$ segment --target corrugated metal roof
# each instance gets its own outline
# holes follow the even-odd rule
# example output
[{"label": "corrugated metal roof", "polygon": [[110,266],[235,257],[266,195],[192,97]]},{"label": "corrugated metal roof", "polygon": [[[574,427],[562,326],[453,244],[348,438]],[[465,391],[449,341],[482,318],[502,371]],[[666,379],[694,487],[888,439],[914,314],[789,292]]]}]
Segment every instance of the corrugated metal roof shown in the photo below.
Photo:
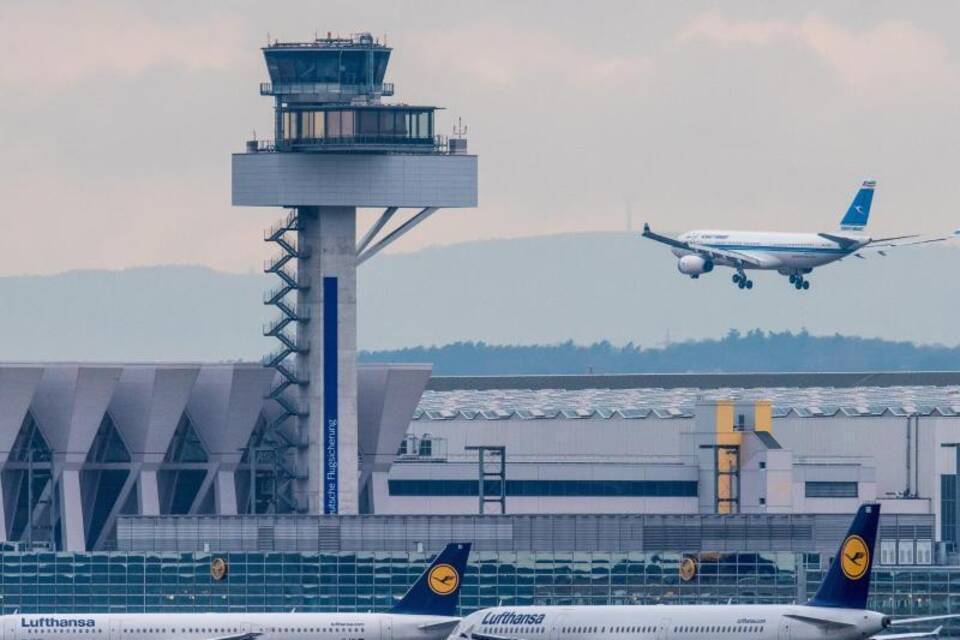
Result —
[{"label": "corrugated metal roof", "polygon": [[739,388],[732,387],[708,389],[695,388],[571,389],[462,389],[425,392],[414,418],[431,420],[472,419],[500,420],[511,419],[643,419],[651,416],[662,419],[691,418],[697,402],[725,399],[742,400],[768,400],[773,403],[773,417],[836,417],[847,418],[912,415],[954,417],[960,415],[960,386],[951,386],[801,387]]}]

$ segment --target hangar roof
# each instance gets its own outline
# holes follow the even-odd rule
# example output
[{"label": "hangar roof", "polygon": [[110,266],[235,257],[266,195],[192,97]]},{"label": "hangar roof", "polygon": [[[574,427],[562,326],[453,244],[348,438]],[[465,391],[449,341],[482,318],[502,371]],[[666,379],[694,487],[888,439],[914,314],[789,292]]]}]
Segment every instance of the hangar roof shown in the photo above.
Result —
[{"label": "hangar roof", "polygon": [[701,388],[697,387],[655,388],[542,388],[538,389],[504,388],[429,390],[424,393],[414,418],[420,420],[485,419],[489,420],[562,418],[573,419],[617,417],[629,419],[658,418],[693,418],[696,402],[726,399],[737,400],[768,400],[772,402],[774,417],[785,417],[792,414],[801,417],[854,417],[923,415],[960,416],[960,385],[944,386],[756,387]]}]

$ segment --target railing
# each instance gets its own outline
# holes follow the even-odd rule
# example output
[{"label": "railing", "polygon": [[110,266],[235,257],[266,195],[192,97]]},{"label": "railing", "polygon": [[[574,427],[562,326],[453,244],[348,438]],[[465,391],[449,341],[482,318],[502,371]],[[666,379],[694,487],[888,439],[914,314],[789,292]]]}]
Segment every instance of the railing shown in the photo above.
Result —
[{"label": "railing", "polygon": [[395,91],[395,83],[366,84],[326,83],[294,82],[286,83],[260,83],[260,94],[264,96],[291,95],[311,95],[334,94],[344,96],[370,95],[375,96],[393,96]]}]

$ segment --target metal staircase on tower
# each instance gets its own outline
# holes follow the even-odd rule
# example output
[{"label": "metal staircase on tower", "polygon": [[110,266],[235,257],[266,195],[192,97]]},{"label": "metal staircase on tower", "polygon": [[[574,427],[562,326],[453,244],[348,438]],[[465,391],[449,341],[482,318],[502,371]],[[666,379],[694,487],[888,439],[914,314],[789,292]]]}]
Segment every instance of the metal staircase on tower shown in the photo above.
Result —
[{"label": "metal staircase on tower", "polygon": [[[262,359],[264,366],[274,369],[278,374],[266,398],[273,401],[279,408],[279,413],[265,423],[258,438],[260,446],[271,446],[275,448],[277,465],[276,494],[270,502],[273,510],[282,512],[301,511],[305,508],[293,498],[293,481],[301,477],[301,472],[296,467],[294,449],[306,447],[292,418],[307,415],[308,409],[300,402],[298,389],[308,384],[309,377],[306,371],[301,371],[290,356],[309,352],[310,345],[301,339],[297,326],[310,321],[309,314],[288,299],[289,294],[309,289],[310,283],[292,270],[300,259],[308,257],[308,252],[299,247],[296,237],[300,224],[297,210],[293,210],[281,221],[266,231],[264,237],[265,241],[275,243],[281,251],[265,263],[264,271],[279,278],[281,284],[264,295],[264,304],[274,306],[279,312],[279,316],[264,326],[264,336],[276,339],[281,346]],[[293,335],[289,332],[292,325]]]}]

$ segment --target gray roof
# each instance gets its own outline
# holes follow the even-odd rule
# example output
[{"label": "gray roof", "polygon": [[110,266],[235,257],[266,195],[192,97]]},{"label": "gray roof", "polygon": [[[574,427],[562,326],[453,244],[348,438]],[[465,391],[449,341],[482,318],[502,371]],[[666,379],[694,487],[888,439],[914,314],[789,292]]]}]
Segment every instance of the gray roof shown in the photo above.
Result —
[{"label": "gray roof", "polygon": [[925,415],[960,416],[960,384],[947,386],[882,386],[732,387],[712,388],[690,387],[660,388],[505,388],[429,390],[424,393],[414,418],[432,420],[465,419],[469,420],[536,419],[559,418],[573,419],[618,417],[630,419],[657,418],[665,419],[693,417],[696,402],[725,399],[742,400],[770,400],[773,404],[774,417],[784,417],[792,414],[801,417],[853,417]]}]

